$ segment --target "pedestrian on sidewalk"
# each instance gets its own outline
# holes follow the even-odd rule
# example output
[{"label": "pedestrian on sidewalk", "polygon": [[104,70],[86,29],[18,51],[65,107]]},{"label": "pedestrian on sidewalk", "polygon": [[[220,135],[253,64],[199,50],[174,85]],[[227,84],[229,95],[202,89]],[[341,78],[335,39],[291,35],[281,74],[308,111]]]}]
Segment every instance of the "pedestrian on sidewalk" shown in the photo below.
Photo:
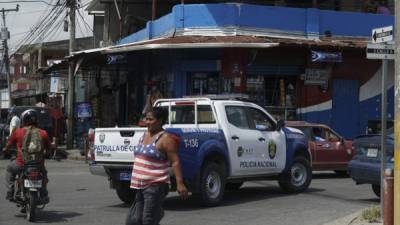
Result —
[{"label": "pedestrian on sidewalk", "polygon": [[135,200],[130,209],[126,221],[126,225],[158,225],[164,215],[162,205],[165,198],[168,193],[168,189],[170,181],[168,170],[170,162],[175,176],[177,191],[182,198],[186,199],[188,195],[187,189],[183,182],[180,160],[178,156],[178,144],[174,136],[164,131],[162,127],[166,122],[167,118],[167,113],[166,109],[159,107],[154,107],[147,112],[145,120],[148,130],[142,137],[134,150],[135,155],[131,181],[131,188],[136,189],[136,193]]},{"label": "pedestrian on sidewalk", "polygon": [[12,108],[10,112],[10,118],[11,118],[9,126],[9,137],[10,137],[14,130],[18,128],[20,128],[20,119],[17,114],[15,108]]}]

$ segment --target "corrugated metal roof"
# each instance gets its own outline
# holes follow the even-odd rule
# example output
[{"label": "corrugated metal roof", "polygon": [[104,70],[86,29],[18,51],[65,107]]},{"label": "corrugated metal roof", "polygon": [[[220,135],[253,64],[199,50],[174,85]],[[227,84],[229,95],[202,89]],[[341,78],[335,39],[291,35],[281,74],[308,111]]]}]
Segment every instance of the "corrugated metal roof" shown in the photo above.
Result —
[{"label": "corrugated metal roof", "polygon": [[322,47],[345,48],[366,48],[367,43],[371,40],[364,38],[333,38],[325,37],[318,40],[284,38],[246,36],[180,36],[176,37],[170,37],[144,41],[131,43],[127,44],[87,50],[73,53],[72,57],[84,54],[96,53],[105,54],[135,51],[155,49],[170,49],[193,48],[266,48],[280,46],[297,46]]}]

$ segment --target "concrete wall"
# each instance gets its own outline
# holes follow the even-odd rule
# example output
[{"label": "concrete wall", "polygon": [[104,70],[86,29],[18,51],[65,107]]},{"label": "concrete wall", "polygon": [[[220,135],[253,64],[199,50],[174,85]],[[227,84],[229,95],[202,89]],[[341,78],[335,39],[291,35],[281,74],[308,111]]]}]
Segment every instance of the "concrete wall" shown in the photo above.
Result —
[{"label": "concrete wall", "polygon": [[118,44],[124,44],[144,40],[152,39],[173,34],[180,31],[185,32],[185,30],[203,30],[203,35],[212,35],[212,29],[222,30],[220,29],[234,28],[238,31],[242,32],[262,34],[270,36],[283,35],[299,36],[305,38],[316,38],[325,36],[327,31],[334,37],[346,36],[349,37],[369,37],[373,28],[386,26],[394,24],[394,16],[352,12],[343,12],[324,10],[252,5],[244,4],[235,4],[212,4],[180,5],[174,6],[171,13],[162,17],[155,21],[147,23],[144,29],[122,39]]}]

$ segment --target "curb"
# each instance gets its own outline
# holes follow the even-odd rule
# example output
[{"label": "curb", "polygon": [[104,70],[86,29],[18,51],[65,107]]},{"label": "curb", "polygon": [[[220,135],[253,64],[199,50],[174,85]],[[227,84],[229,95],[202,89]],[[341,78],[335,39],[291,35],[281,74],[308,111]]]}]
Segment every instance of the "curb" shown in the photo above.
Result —
[{"label": "curb", "polygon": [[78,149],[69,149],[71,150],[66,150],[67,155],[66,159],[70,160],[85,161],[85,157],[81,155],[80,150]]},{"label": "curb", "polygon": [[363,221],[359,219],[358,219],[361,215],[364,209],[363,209],[353,213],[341,218],[339,218],[330,222],[322,224],[323,225],[383,225],[383,223],[381,222],[371,223],[367,221]]},{"label": "curb", "polygon": [[357,219],[357,217],[361,214],[362,210],[361,210],[354,213],[348,215],[344,217],[340,218],[337,219],[327,223],[322,224],[324,225],[348,225],[350,224]]}]

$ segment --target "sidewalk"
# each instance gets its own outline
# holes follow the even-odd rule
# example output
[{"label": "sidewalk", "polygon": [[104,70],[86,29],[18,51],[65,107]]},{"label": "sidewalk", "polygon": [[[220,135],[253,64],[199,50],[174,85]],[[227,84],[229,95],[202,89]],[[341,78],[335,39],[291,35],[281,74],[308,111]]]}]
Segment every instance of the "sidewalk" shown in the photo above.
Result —
[{"label": "sidewalk", "polygon": [[67,150],[65,145],[62,145],[57,147],[57,157],[59,157],[62,159],[76,160],[83,161],[85,160],[85,156],[82,156],[81,154],[81,150],[79,149],[69,149]]},{"label": "sidewalk", "polygon": [[383,225],[383,223],[382,222],[374,223],[370,223],[367,221],[361,219],[361,215],[364,209],[346,216],[342,218],[339,218],[333,221],[323,224],[324,225]]}]

